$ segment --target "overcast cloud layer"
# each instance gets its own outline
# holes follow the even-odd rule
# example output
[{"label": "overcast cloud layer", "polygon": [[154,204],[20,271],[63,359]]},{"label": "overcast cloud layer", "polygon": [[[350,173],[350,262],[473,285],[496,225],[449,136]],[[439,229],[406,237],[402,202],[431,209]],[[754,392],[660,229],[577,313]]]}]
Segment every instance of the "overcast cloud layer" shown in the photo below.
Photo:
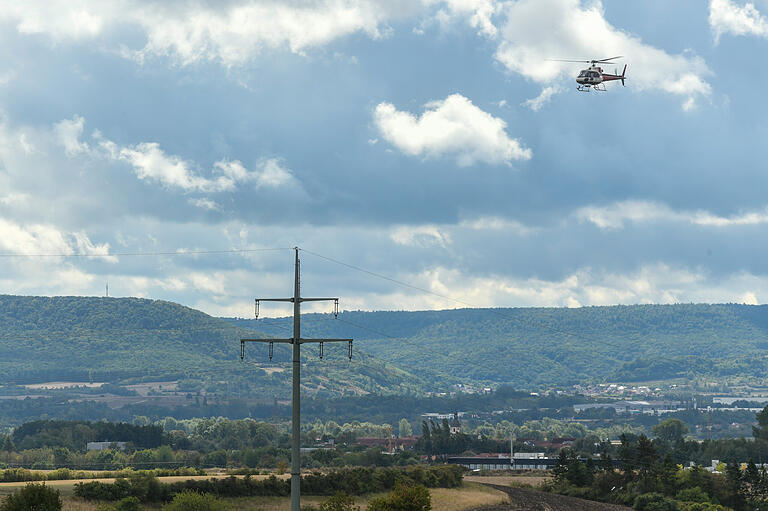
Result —
[{"label": "overcast cloud layer", "polygon": [[[253,297],[291,294],[291,246],[304,247],[303,281],[307,294],[338,295],[347,309],[413,309],[467,306],[573,306],[624,303],[717,302],[764,303],[768,298],[768,202],[766,68],[761,64],[768,49],[768,0],[647,0],[409,0],[43,1],[0,3],[0,294],[99,295],[140,296],[173,300],[218,315],[250,316]],[[605,93],[578,94],[573,78],[583,66],[551,60],[603,58],[624,55],[608,72],[627,64],[627,87],[612,83]],[[411,288],[332,262],[329,257],[407,283]]]}]

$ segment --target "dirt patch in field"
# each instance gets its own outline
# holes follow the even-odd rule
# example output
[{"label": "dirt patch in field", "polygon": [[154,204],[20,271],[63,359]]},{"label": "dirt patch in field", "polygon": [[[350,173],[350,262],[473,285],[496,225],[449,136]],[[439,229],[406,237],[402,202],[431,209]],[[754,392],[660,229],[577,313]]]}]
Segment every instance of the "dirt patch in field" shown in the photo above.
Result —
[{"label": "dirt patch in field", "polygon": [[492,476],[465,476],[463,481],[485,484],[492,484],[506,486],[516,486],[527,485],[533,487],[538,487],[543,483],[550,480],[552,477],[544,476],[508,475],[494,475]]},{"label": "dirt patch in field", "polygon": [[509,503],[501,505],[480,507],[475,511],[631,511],[631,508],[616,505],[597,502],[533,490],[488,484],[493,488],[505,492],[509,497]]}]

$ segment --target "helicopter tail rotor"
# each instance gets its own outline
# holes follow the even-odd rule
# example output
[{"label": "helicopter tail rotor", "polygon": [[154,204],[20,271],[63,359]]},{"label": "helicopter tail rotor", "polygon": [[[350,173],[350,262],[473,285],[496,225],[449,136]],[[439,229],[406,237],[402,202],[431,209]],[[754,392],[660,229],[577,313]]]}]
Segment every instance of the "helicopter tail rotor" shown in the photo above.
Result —
[{"label": "helicopter tail rotor", "polygon": [[625,76],[627,67],[626,63],[625,65],[621,76],[621,80],[622,86],[625,86]]}]

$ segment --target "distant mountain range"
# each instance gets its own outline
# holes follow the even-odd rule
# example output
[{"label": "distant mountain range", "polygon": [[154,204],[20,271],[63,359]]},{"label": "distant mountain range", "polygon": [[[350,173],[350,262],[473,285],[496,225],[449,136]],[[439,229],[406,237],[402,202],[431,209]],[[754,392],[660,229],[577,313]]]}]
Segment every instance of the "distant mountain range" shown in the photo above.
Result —
[{"label": "distant mountain range", "polygon": [[[506,383],[525,389],[590,381],[644,381],[688,377],[764,379],[768,373],[768,306],[679,304],[570,308],[476,309],[411,312],[342,312],[336,321],[332,315],[306,314],[301,321],[304,337],[353,337],[356,341],[353,362],[346,360],[346,346],[326,346],[326,360],[318,361],[316,345],[304,347],[306,390],[332,395],[347,393],[407,393],[444,390],[457,383],[494,384]],[[276,346],[274,363],[267,361],[267,346],[248,344],[245,364],[239,360],[239,337],[258,335],[290,337],[290,318],[253,320],[215,318],[193,309],[169,302],[131,298],[49,297],[0,296],[0,384],[63,380],[72,381],[104,381],[188,379],[240,381],[274,394],[287,388],[289,353],[285,346]]]},{"label": "distant mountain range", "polygon": [[[764,379],[768,374],[768,307],[733,304],[677,304],[673,305],[644,305],[568,308],[525,308],[469,309],[411,312],[343,312],[336,321],[332,315],[308,314],[302,318],[302,330],[313,336],[354,336],[360,349],[410,372],[418,372],[446,382],[468,382],[509,383],[519,388],[570,384],[586,381],[642,381],[692,377],[725,378],[742,377]],[[290,326],[290,318],[258,320],[229,320],[240,327],[250,326],[271,334]]]}]

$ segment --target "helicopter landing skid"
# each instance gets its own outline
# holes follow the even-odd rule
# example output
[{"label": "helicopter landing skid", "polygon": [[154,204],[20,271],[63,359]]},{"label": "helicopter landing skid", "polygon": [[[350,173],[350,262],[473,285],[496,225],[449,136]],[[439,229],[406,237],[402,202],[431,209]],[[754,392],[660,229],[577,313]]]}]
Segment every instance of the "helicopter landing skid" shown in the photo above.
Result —
[{"label": "helicopter landing skid", "polygon": [[607,90],[604,84],[600,85],[595,84],[597,85],[579,85],[577,88],[578,91],[583,92],[589,92],[593,90],[597,92],[606,92]]}]

